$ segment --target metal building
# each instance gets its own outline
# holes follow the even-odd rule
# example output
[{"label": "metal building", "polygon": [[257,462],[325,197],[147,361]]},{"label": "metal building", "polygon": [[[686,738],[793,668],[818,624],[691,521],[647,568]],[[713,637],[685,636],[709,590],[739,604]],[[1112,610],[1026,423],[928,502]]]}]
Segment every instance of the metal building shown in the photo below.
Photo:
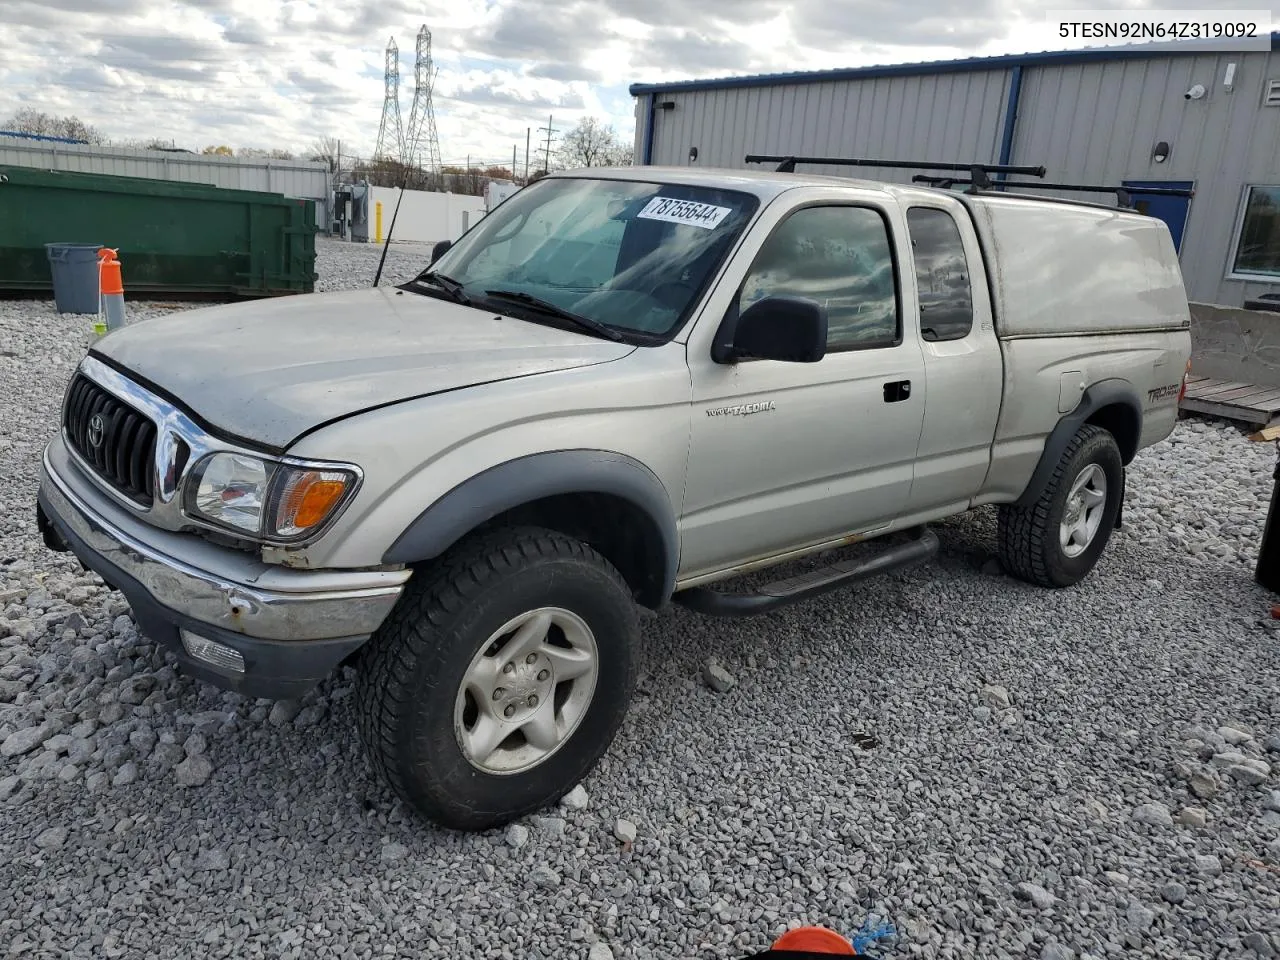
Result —
[{"label": "metal building", "polygon": [[[1271,35],[1271,52],[1205,52],[1169,44],[1046,53],[630,86],[636,101],[636,155],[641,163],[743,168],[746,154],[793,155],[1045,165],[1050,182],[1085,184],[1157,184],[1193,188],[1194,198],[1155,196],[1134,199],[1136,206],[1167,221],[1178,246],[1191,300],[1237,307],[1261,295],[1280,292],[1280,34]],[[910,170],[805,167],[806,171],[901,181],[911,179]],[[1075,194],[1076,198],[1115,202],[1113,197]]]},{"label": "metal building", "polygon": [[326,163],[313,161],[223,157],[210,155],[59,142],[46,138],[35,140],[0,137],[0,164],[48,169],[207,184],[226,188],[268,192],[314,201],[317,206],[316,224],[327,224],[331,193],[330,175]]}]

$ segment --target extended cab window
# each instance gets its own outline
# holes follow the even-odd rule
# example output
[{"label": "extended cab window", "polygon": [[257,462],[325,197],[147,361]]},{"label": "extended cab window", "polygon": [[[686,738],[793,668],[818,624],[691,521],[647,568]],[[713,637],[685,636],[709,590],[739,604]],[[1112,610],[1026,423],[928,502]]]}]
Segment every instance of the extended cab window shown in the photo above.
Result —
[{"label": "extended cab window", "polygon": [[744,309],[763,297],[776,295],[810,298],[825,306],[828,312],[828,351],[890,345],[898,341],[899,317],[894,266],[887,226],[881,215],[871,208],[842,206],[804,208],[793,213],[775,229],[757,255],[744,282],[738,308]]},{"label": "extended cab window", "polygon": [[947,211],[931,208],[915,207],[908,210],[907,216],[918,287],[921,333],[924,340],[941,341],[963,339],[972,328],[973,308],[970,275],[958,226]]}]

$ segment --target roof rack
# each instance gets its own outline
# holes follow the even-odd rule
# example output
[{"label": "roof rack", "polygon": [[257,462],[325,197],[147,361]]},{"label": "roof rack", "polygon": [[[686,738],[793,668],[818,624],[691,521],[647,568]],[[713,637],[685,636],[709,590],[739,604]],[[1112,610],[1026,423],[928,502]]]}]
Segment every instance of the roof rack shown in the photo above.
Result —
[{"label": "roof rack", "polygon": [[[1111,193],[1117,197],[1118,204],[1122,207],[1132,208],[1132,195],[1156,195],[1161,196],[1194,197],[1193,189],[1164,187],[1088,185],[1039,182],[1018,182],[1003,180],[1000,184],[1002,188],[1017,189],[1052,190],[1071,192]],[[980,189],[988,185],[977,183],[972,179],[951,178],[917,175],[912,178],[913,182],[926,184],[947,189],[955,185],[970,185]]]},{"label": "roof rack", "polygon": [[1027,176],[1044,177],[1046,173],[1045,166],[1022,166],[995,164],[891,160],[881,159],[754,155],[746,155],[744,162],[749,163],[777,162],[776,172],[794,172],[797,163],[828,166],[858,166],[905,169],[961,171],[969,173],[975,186],[981,189],[991,186],[990,174],[1015,174]]}]

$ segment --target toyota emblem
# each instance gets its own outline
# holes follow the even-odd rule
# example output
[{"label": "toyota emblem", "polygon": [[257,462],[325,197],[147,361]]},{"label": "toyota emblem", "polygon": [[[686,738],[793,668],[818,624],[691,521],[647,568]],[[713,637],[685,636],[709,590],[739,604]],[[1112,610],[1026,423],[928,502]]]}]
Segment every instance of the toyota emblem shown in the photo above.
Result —
[{"label": "toyota emblem", "polygon": [[87,439],[90,445],[96,449],[100,447],[103,441],[105,429],[105,422],[103,418],[100,414],[95,414],[89,421],[87,433]]}]

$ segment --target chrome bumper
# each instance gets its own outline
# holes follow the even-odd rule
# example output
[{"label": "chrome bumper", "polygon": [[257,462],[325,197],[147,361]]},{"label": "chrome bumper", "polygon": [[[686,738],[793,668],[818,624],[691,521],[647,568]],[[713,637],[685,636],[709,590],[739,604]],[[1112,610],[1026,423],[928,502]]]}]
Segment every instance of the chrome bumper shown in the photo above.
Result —
[{"label": "chrome bumper", "polygon": [[[62,474],[78,470],[58,439],[45,449],[39,490],[55,523],[64,525],[82,547],[135,582],[161,607],[187,618],[243,636],[265,640],[300,641],[367,636],[378,628],[398,599],[411,571],[304,571],[263,564],[255,556],[208,543],[188,535],[148,529],[131,532],[124,526],[141,527],[141,521],[125,516],[114,522],[109,514],[120,509],[95,491],[80,496]],[[156,543],[182,547],[183,558],[166,551]]]}]

